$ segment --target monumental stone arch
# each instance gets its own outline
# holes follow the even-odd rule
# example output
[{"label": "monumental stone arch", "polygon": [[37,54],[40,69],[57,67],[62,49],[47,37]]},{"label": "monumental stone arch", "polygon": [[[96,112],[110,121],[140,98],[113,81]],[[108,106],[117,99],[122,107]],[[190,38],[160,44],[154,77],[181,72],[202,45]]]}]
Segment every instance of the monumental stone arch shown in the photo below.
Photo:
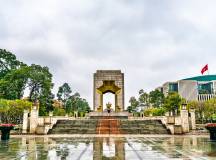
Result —
[{"label": "monumental stone arch", "polygon": [[121,73],[121,70],[97,70],[95,74],[94,72],[94,86],[93,101],[94,111],[103,112],[104,108],[103,107],[103,95],[109,92],[114,94],[115,96],[115,112],[120,112],[124,110],[124,73]]}]

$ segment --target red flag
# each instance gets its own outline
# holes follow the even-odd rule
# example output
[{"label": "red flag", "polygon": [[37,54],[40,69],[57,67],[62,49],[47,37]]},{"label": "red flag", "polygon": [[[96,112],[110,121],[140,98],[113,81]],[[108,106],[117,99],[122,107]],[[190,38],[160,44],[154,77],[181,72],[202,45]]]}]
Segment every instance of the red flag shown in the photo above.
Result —
[{"label": "red flag", "polygon": [[208,64],[207,64],[202,68],[201,73],[201,74],[205,74],[203,73],[206,72],[208,69]]}]

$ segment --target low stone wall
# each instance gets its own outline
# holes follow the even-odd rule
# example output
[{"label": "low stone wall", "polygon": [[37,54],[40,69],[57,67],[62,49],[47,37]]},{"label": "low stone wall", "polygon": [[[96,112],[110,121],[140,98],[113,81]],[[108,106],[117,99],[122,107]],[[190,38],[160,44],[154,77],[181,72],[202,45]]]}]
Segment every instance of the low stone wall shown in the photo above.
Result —
[{"label": "low stone wall", "polygon": [[58,116],[54,117],[56,116],[47,116],[49,117],[45,116],[47,117],[39,117],[38,120],[38,126],[36,128],[36,134],[47,134],[50,128],[51,129],[52,129],[54,125],[55,125],[58,120],[67,120],[76,119],[72,117]]}]

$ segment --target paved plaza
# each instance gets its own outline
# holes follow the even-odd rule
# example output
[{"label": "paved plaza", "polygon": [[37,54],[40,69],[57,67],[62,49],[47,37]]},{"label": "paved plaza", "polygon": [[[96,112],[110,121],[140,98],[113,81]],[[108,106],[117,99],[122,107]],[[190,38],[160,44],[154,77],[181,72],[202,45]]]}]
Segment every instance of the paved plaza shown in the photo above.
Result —
[{"label": "paved plaza", "polygon": [[40,159],[61,160],[59,159],[87,160],[100,160],[104,159],[115,160],[140,160],[144,159],[148,160],[171,159],[182,159],[186,160],[193,159],[191,160],[198,159],[202,160],[209,159],[216,159],[216,143],[209,141],[209,136],[197,136],[189,135],[185,136],[157,135],[147,135],[143,136],[139,135],[137,136],[127,135],[123,136],[119,135],[85,135],[81,136],[77,135],[34,136],[33,136],[14,136],[7,142],[0,142],[0,154],[1,160],[12,159],[18,159],[22,160],[29,159],[33,160]]}]

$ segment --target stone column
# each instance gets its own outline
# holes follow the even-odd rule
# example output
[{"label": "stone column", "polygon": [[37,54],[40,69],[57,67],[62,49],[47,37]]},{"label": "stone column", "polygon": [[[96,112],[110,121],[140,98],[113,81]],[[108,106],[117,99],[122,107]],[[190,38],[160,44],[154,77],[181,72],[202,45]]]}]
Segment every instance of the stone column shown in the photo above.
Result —
[{"label": "stone column", "polygon": [[180,115],[181,117],[181,121],[183,133],[185,133],[189,132],[189,123],[188,110],[186,109],[181,109]]},{"label": "stone column", "polygon": [[30,122],[30,133],[34,134],[36,130],[38,123],[38,110],[36,106],[33,106],[32,111],[31,109]]},{"label": "stone column", "polygon": [[103,112],[103,94],[100,94],[100,102],[101,112]]},{"label": "stone column", "polygon": [[23,117],[23,122],[22,129],[22,133],[26,134],[27,133],[28,123],[28,115],[29,111],[28,110],[24,110]]},{"label": "stone column", "polygon": [[115,94],[115,112],[117,112],[118,108],[118,100],[116,92]]},{"label": "stone column", "polygon": [[190,109],[191,123],[191,129],[194,130],[196,129],[196,123],[195,114],[195,110],[194,109]]}]

